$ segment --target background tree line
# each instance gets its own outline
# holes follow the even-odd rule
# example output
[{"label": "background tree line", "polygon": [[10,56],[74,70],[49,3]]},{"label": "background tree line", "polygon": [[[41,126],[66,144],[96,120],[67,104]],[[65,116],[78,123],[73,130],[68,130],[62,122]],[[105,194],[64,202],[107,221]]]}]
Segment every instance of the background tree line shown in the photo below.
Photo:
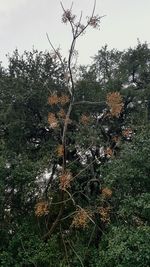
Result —
[{"label": "background tree line", "polygon": [[[0,244],[0,266],[5,267],[13,266],[18,267],[78,266],[109,267],[148,267],[150,262],[150,229],[149,225],[150,213],[150,188],[149,184],[150,172],[150,140],[149,133],[150,111],[150,50],[147,43],[142,44],[138,42],[137,46],[124,51],[110,50],[105,45],[93,58],[93,63],[89,66],[82,66],[78,69],[72,68],[71,75],[78,75],[78,79],[73,84],[73,101],[68,89],[68,73],[63,71],[68,62],[64,59],[59,60],[59,51],[53,53],[33,51],[24,53],[20,55],[17,50],[9,58],[9,63],[7,68],[0,67],[0,152],[0,231],[1,235]],[[75,18],[69,13],[64,13],[63,23],[66,19],[73,23]],[[74,24],[74,35],[77,27],[82,31],[83,27]],[[95,20],[89,20],[88,24],[95,27]],[[71,113],[67,114],[71,103]]]}]

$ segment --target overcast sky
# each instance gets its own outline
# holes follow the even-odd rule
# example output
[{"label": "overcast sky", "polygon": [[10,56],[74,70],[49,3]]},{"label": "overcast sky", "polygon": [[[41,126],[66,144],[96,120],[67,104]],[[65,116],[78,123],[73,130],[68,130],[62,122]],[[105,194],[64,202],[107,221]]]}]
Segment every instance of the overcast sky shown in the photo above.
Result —
[{"label": "overcast sky", "polygon": [[[61,16],[62,12],[59,0],[0,0],[0,59],[5,65],[6,63],[5,54],[10,53],[16,48],[22,53],[25,50],[32,50],[33,47],[39,50],[50,50],[49,44],[46,37],[46,32],[48,32],[50,38],[54,45],[57,47],[61,46],[63,55],[67,53],[71,39],[71,33],[69,27],[61,23]],[[79,63],[83,64],[87,64],[90,62],[90,58],[103,46],[107,43],[109,48],[116,48],[122,50],[127,48],[136,46],[138,37],[141,42],[150,43],[150,0],[97,0],[96,11],[95,13],[101,15],[107,15],[102,20],[101,26],[100,30],[87,30],[86,34],[80,38],[77,44],[77,48],[79,51]],[[73,13],[80,14],[81,9],[83,12],[83,17],[90,15],[93,5],[94,0],[74,0]],[[70,8],[72,0],[62,0],[65,8]]]}]

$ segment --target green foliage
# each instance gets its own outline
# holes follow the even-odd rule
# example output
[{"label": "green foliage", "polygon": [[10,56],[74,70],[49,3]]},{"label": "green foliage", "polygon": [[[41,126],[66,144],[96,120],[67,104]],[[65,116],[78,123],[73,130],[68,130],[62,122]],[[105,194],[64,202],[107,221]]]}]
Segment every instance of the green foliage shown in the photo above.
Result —
[{"label": "green foliage", "polygon": [[109,232],[105,236],[102,241],[99,250],[99,256],[98,261],[95,266],[100,267],[111,267],[115,266],[117,267],[121,267],[138,266],[136,267],[148,266],[150,261],[150,250],[149,246],[150,238],[150,228],[145,226],[146,227],[140,227],[136,228],[121,226],[119,227],[112,227]]},{"label": "green foliage", "polygon": [[[0,69],[0,101],[1,105],[0,124],[0,224],[1,246],[0,259],[0,266],[5,267],[59,266],[64,267],[74,266],[113,267],[126,267],[130,266],[149,267],[150,215],[150,188],[149,183],[150,171],[149,104],[149,49],[147,44],[139,44],[136,48],[121,52],[116,50],[109,51],[105,46],[94,58],[94,62],[88,69],[81,67],[80,76],[75,85],[75,98],[71,113],[66,136],[66,165],[73,177],[62,199],[59,178],[63,160],[58,153],[58,145],[62,143],[63,121],[58,114],[62,108],[66,113],[69,106],[68,102],[62,105],[61,102],[48,106],[48,96],[56,96],[60,99],[62,95],[67,95],[66,84],[62,67],[58,61],[49,54],[36,51],[31,53],[25,52],[21,57],[17,50],[9,60],[8,70]],[[122,110],[118,116],[112,116],[106,101],[108,93],[119,92],[124,105]],[[77,228],[71,224],[80,209],[87,212],[87,223],[84,228],[83,217],[79,218]],[[59,124],[59,128],[51,128],[47,121],[48,113],[55,114]],[[40,202],[45,204],[48,211],[38,217],[35,213],[35,208]],[[50,229],[54,230],[48,235]],[[61,214],[57,222],[60,210]],[[52,228],[56,221],[56,226]]]},{"label": "green foliage", "polygon": [[3,267],[16,266],[14,267],[29,266],[37,266],[41,267],[54,266],[60,266],[59,262],[62,260],[62,253],[59,245],[58,238],[54,236],[45,244],[45,242],[42,242],[40,238],[35,235],[31,234],[32,235],[28,236],[28,232],[26,237],[22,238],[20,231],[15,237],[13,237],[11,241],[7,250],[8,251],[4,251],[0,254],[1,258],[1,266]]}]

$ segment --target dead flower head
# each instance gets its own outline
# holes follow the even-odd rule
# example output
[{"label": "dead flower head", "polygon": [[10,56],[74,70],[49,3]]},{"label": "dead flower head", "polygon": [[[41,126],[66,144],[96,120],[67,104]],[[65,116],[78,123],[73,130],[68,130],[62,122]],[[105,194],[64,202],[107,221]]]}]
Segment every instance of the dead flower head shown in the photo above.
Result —
[{"label": "dead flower head", "polygon": [[127,128],[122,131],[122,135],[126,138],[131,138],[131,137],[133,133],[132,129],[131,128]]},{"label": "dead flower head", "polygon": [[53,128],[53,129],[58,127],[58,121],[54,113],[49,113],[48,116],[48,122],[51,128]]},{"label": "dead flower head", "polygon": [[108,93],[106,101],[107,105],[109,106],[111,115],[115,117],[119,117],[119,116],[122,111],[124,106],[122,97],[119,92],[111,92],[113,93]]},{"label": "dead flower head", "polygon": [[70,184],[73,179],[71,172],[68,170],[67,170],[59,176],[60,182],[60,189],[63,190],[64,190],[70,187]]},{"label": "dead flower head", "polygon": [[56,149],[56,154],[57,152],[58,157],[63,157],[64,153],[64,146],[61,144],[59,144]]},{"label": "dead flower head", "polygon": [[59,100],[58,96],[55,94],[56,95],[52,95],[48,97],[48,104],[52,105],[57,104],[58,104]]},{"label": "dead flower head", "polygon": [[90,117],[84,114],[83,113],[80,119],[80,121],[83,125],[87,125],[89,123],[90,119]]},{"label": "dead flower head", "polygon": [[93,16],[89,18],[88,19],[88,23],[91,27],[95,28],[95,29],[100,27],[101,19],[101,17],[97,15]]},{"label": "dead flower head", "polygon": [[65,119],[66,115],[66,114],[63,108],[61,109],[60,110],[57,114],[59,117]]},{"label": "dead flower head", "polygon": [[89,211],[85,209],[80,209],[82,208],[78,209],[77,210],[72,222],[72,226],[74,226],[76,228],[83,228],[87,227],[89,221],[91,216],[92,216],[92,213]]},{"label": "dead flower head", "polygon": [[69,96],[64,94],[65,95],[62,95],[59,99],[60,104],[61,102],[61,105],[64,105],[70,101]]},{"label": "dead flower head", "polygon": [[104,152],[107,158],[111,158],[113,155],[113,150],[109,147],[107,148],[106,148]]},{"label": "dead flower head", "polygon": [[112,194],[112,190],[106,187],[102,189],[102,196],[106,198],[111,198]]},{"label": "dead flower head", "polygon": [[62,16],[62,22],[66,24],[68,21],[73,22],[75,20],[76,16],[73,14],[72,14],[71,10],[67,9],[69,10],[64,10],[64,12]]},{"label": "dead flower head", "polygon": [[100,207],[99,209],[98,207],[98,211],[100,215],[101,221],[105,223],[109,223],[110,221],[110,209],[111,211],[110,207]]},{"label": "dead flower head", "polygon": [[49,213],[48,204],[49,203],[45,201],[42,201],[38,202],[35,206],[35,215],[38,217],[42,217],[40,216],[47,215]]}]

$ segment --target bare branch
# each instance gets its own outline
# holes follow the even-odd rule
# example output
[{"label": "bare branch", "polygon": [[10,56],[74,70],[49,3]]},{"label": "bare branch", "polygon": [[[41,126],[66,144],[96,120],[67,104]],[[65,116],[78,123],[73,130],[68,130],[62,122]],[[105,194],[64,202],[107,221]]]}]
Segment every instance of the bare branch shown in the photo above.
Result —
[{"label": "bare branch", "polygon": [[[79,35],[78,34],[78,30],[80,25],[81,25],[82,15],[82,10],[80,16],[78,23],[78,25],[76,27],[76,31],[75,36]],[[77,37],[76,36],[76,38],[77,38]]]},{"label": "bare branch", "polygon": [[68,67],[70,76],[71,84],[71,90],[70,94],[71,92],[71,97],[73,97],[74,91],[74,84],[72,72],[71,65],[71,61],[73,53],[75,47],[75,43],[76,39],[75,36],[72,41],[72,42],[69,54],[68,63]]},{"label": "bare branch", "polygon": [[99,102],[85,101],[77,101],[79,102],[74,102],[73,105],[87,104],[88,106],[88,104],[91,105],[98,105],[105,104],[105,102],[103,101]]},{"label": "bare branch", "polygon": [[71,245],[71,241],[68,240],[68,243],[70,247],[71,248],[78,259],[82,267],[84,267],[84,265],[82,261],[82,260],[78,254],[75,250],[72,244]]},{"label": "bare branch", "polygon": [[51,47],[54,51],[55,53],[58,57],[60,61],[64,71],[65,71],[65,67],[61,57],[59,53],[55,48],[50,40],[48,33],[46,33],[47,38],[49,43]]},{"label": "bare branch", "polygon": [[62,144],[64,148],[63,164],[63,169],[67,168],[66,167],[66,152],[65,154],[66,150],[66,134],[68,125],[71,112],[72,108],[72,103],[70,103],[66,117],[64,124],[63,131],[62,140]]},{"label": "bare branch", "polygon": [[95,12],[96,4],[96,0],[94,2],[94,4],[91,17],[93,17]]},{"label": "bare branch", "polygon": [[[86,24],[84,28],[83,26],[83,28],[76,36],[77,39],[86,29],[89,25],[89,22],[87,22],[87,24]],[[95,10],[96,4],[96,0],[94,2],[93,10],[92,11],[91,18],[93,18]],[[79,23],[81,23],[82,15],[82,11],[81,13],[81,17],[80,15]]]},{"label": "bare branch", "polygon": [[52,233],[57,225],[57,224],[59,221],[63,213],[64,206],[63,203],[64,197],[64,193],[65,192],[61,191],[61,198],[62,204],[59,211],[58,215],[56,219],[53,223],[50,229],[49,230],[43,237],[44,240],[51,236]]},{"label": "bare branch", "polygon": [[83,172],[91,166],[96,160],[95,158],[94,160],[83,169],[73,177],[73,179],[77,177]]},{"label": "bare branch", "polygon": [[70,10],[72,10],[73,5],[73,1],[71,4]]}]

